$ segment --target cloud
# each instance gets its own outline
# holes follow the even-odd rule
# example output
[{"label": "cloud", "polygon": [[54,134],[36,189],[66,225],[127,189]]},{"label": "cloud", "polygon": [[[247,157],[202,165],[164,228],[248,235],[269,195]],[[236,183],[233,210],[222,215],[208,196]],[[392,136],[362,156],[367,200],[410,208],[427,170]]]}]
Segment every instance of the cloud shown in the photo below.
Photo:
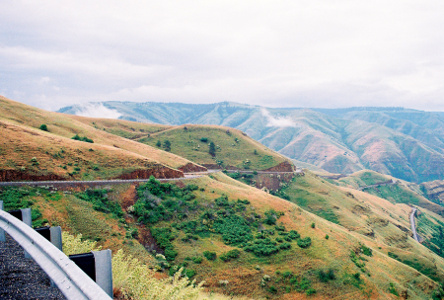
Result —
[{"label": "cloud", "polygon": [[100,118],[104,118],[117,119],[122,115],[117,111],[106,107],[101,103],[87,103],[89,104],[84,104],[79,106],[75,114],[75,115],[89,117]]},{"label": "cloud", "polygon": [[401,102],[404,106],[425,109],[444,109],[443,95],[444,87],[444,37],[437,28],[444,28],[444,2],[426,0],[419,4],[414,0],[372,1],[295,1],[285,0],[276,2],[223,0],[187,2],[177,0],[128,2],[115,0],[80,1],[65,1],[47,0],[37,2],[17,0],[7,2],[0,11],[0,48],[1,92],[10,97],[20,95],[16,100],[31,104],[38,97],[45,101],[37,104],[41,107],[54,107],[91,101],[121,100],[136,101],[214,102],[224,100],[269,106],[335,107],[373,105],[377,102],[391,107]]},{"label": "cloud", "polygon": [[267,118],[267,127],[296,127],[296,123],[289,117],[282,117],[284,116],[278,117],[273,117],[267,109],[262,108],[261,111],[262,115]]}]

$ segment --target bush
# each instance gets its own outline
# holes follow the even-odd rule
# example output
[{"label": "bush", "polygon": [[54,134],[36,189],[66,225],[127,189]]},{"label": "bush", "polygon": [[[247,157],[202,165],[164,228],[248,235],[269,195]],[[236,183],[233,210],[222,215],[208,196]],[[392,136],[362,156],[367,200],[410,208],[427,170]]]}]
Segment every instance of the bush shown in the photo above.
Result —
[{"label": "bush", "polygon": [[203,252],[204,257],[208,260],[213,261],[217,258],[216,252],[206,251]]},{"label": "bush", "polygon": [[291,244],[287,242],[285,243],[284,243],[280,245],[279,244],[279,249],[284,250],[292,249],[291,248]]},{"label": "bush", "polygon": [[311,244],[311,238],[309,237],[305,237],[307,238],[302,238],[297,241],[298,246],[302,248],[308,248]]},{"label": "bush", "polygon": [[200,140],[201,142],[206,143],[208,142],[208,138],[204,137],[203,136]]},{"label": "bush", "polygon": [[48,128],[46,124],[41,124],[43,125],[40,125],[39,129],[44,131],[48,131]]},{"label": "bush", "polygon": [[322,282],[329,282],[327,281],[336,279],[336,277],[333,269],[329,269],[326,273],[324,270],[320,270],[318,273],[319,280]]},{"label": "bush", "polygon": [[225,262],[229,261],[229,260],[238,258],[240,254],[240,251],[237,249],[233,249],[219,256],[220,259]]},{"label": "bush", "polygon": [[203,260],[203,258],[198,256],[194,257],[192,257],[192,261],[197,264],[201,264]]},{"label": "bush", "polygon": [[70,139],[72,139],[76,140],[90,143],[94,143],[94,141],[93,140],[86,137],[82,137],[77,134],[75,136]]},{"label": "bush", "polygon": [[245,251],[252,252],[257,256],[269,256],[279,251],[279,249],[276,245],[276,242],[271,241],[270,239],[266,238],[267,239],[256,240],[252,243],[248,244],[245,248],[244,246]]}]

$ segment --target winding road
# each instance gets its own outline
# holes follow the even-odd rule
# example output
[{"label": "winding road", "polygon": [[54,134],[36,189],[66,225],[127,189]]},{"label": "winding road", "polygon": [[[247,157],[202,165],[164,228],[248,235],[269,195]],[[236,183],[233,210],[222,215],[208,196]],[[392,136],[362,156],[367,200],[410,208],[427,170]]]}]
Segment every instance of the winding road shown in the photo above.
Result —
[{"label": "winding road", "polygon": [[420,239],[417,233],[416,228],[415,220],[415,216],[417,209],[413,207],[410,216],[410,221],[413,234],[413,237],[419,244],[420,240]]}]

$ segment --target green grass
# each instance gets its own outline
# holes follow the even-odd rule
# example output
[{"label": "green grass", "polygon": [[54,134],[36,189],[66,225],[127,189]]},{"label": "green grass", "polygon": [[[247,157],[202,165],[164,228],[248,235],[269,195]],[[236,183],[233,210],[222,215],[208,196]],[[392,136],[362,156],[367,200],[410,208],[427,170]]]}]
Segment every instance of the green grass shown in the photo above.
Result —
[{"label": "green grass", "polygon": [[[171,152],[178,155],[200,164],[219,164],[225,167],[233,166],[239,168],[244,169],[265,170],[285,161],[283,157],[268,149],[237,131],[232,129],[207,126],[188,126],[186,130],[182,127],[176,127],[172,129],[153,134],[148,137],[141,138],[138,141],[149,145],[155,147],[159,140],[162,143],[167,140],[171,142]],[[215,148],[214,158],[209,152],[209,145],[214,142]]]}]

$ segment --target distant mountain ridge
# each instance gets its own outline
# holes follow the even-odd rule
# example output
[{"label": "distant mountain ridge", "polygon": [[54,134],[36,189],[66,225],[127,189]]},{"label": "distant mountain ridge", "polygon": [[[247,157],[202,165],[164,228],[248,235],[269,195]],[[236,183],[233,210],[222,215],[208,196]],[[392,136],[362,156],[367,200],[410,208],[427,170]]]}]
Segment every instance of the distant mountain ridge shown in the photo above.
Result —
[{"label": "distant mountain ridge", "polygon": [[[394,107],[385,108],[369,107],[360,107],[340,109],[269,108],[226,102],[210,104],[161,103],[151,102],[141,103],[112,101],[99,103],[104,107],[119,114],[121,119],[143,122],[173,125],[192,124],[203,124],[220,125],[237,128],[268,147],[290,158],[314,165],[332,173],[351,173],[364,169],[369,169],[410,181],[419,182],[444,179],[444,113],[423,111]],[[83,106],[63,107],[59,112],[81,115],[84,110]]]}]

